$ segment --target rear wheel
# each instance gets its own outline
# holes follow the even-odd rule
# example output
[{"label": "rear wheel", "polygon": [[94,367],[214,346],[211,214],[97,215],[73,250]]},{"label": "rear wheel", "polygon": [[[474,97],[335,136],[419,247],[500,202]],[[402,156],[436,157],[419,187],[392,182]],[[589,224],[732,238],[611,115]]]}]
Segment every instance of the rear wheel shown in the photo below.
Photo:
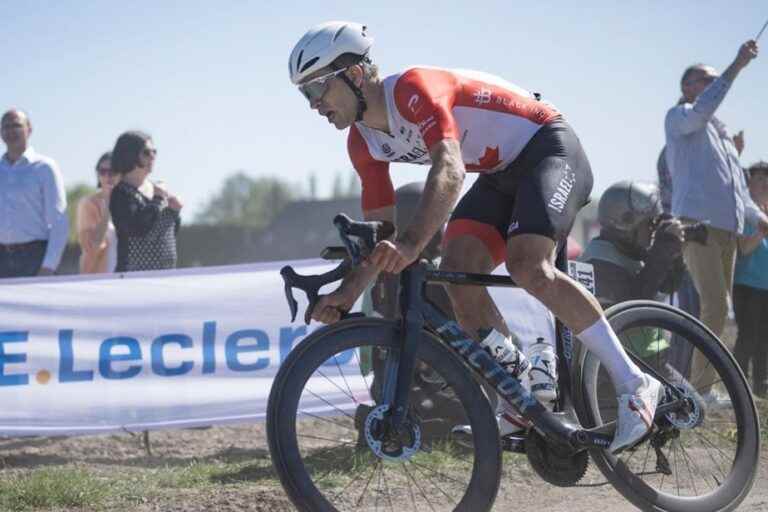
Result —
[{"label": "rear wheel", "polygon": [[[401,511],[410,510],[481,511],[490,510],[498,489],[501,470],[501,452],[494,414],[480,387],[460,360],[434,336],[424,331],[418,347],[417,376],[405,428],[397,433],[387,432],[385,419],[390,412],[380,402],[380,389],[374,388],[372,368],[383,363],[391,376],[400,338],[399,327],[393,322],[369,318],[347,320],[315,332],[292,351],[275,378],[270,396],[267,415],[268,440],[274,466],[288,495],[300,511],[319,511],[384,509]],[[431,421],[430,412],[436,395],[453,402],[458,413],[451,423],[472,425],[471,442],[457,443],[450,436],[451,424]],[[361,363],[360,354],[373,354],[379,361]],[[417,392],[422,379],[425,390],[422,396]]]},{"label": "rear wheel", "polygon": [[[606,313],[625,349],[643,370],[665,383],[666,397],[662,402],[680,404],[667,413],[657,416],[652,432],[639,445],[616,456],[605,450],[592,450],[592,458],[614,487],[635,505],[644,510],[679,512],[727,511],[735,509],[751,489],[756,473],[760,447],[759,425],[755,405],[743,375],[730,353],[711,332],[699,322],[681,311],[663,304],[645,301],[635,301],[617,305]],[[604,368],[593,354],[586,351],[577,367],[580,393],[579,406],[582,424],[586,427],[605,425],[615,420],[617,403],[614,389]],[[689,364],[681,364],[679,354],[691,354],[706,362],[703,368],[691,369]]]}]

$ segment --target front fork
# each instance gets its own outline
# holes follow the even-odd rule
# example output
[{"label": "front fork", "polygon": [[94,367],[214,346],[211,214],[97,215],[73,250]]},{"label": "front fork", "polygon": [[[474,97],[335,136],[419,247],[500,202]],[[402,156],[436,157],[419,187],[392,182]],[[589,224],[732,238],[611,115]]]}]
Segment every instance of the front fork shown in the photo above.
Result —
[{"label": "front fork", "polygon": [[425,266],[417,263],[411,266],[408,271],[402,273],[400,292],[401,329],[400,346],[389,353],[386,359],[385,368],[386,380],[384,384],[382,400],[384,404],[391,404],[389,424],[395,431],[399,430],[407,415],[409,404],[409,396],[414,374],[418,344],[425,321],[422,312],[422,288],[425,282]]}]

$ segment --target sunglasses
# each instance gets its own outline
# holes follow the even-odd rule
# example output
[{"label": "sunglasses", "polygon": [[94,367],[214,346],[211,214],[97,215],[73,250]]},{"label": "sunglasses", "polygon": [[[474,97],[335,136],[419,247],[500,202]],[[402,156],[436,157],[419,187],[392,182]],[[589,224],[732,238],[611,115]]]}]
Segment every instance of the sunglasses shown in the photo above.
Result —
[{"label": "sunglasses", "polygon": [[98,168],[97,171],[98,175],[102,176],[111,175],[115,175],[119,174],[117,172],[113,172],[111,168]]},{"label": "sunglasses", "polygon": [[157,154],[157,149],[153,148],[151,149],[147,148],[143,148],[145,149],[142,149],[141,154],[145,156],[156,156]]},{"label": "sunglasses", "polygon": [[320,100],[327,90],[329,86],[330,80],[334,78],[347,70],[349,68],[344,68],[316,78],[307,82],[298,85],[299,90],[305,97],[305,98],[311,102]]}]

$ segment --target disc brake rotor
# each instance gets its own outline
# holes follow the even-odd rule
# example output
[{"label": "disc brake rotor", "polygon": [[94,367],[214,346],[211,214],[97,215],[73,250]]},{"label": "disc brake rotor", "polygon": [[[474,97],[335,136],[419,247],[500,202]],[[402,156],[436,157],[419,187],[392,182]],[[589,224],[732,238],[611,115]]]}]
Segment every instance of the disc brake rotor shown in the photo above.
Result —
[{"label": "disc brake rotor", "polygon": [[704,410],[701,404],[700,397],[695,396],[691,389],[685,386],[675,386],[680,392],[686,403],[683,407],[665,414],[665,418],[674,426],[682,430],[691,429],[701,424],[704,418]]},{"label": "disc brake rotor", "polygon": [[366,417],[364,427],[364,435],[367,443],[376,456],[386,460],[395,461],[403,461],[408,460],[419,451],[421,444],[421,430],[418,424],[405,419],[399,432],[386,432],[384,420],[385,414],[389,409],[389,405],[383,404],[372,409]]}]

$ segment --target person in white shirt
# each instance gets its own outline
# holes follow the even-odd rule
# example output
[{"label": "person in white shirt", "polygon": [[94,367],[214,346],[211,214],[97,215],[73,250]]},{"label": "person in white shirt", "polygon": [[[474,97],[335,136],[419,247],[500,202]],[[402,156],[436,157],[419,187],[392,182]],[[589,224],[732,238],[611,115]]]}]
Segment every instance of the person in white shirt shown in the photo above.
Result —
[{"label": "person in white shirt", "polygon": [[29,143],[32,126],[26,113],[18,109],[10,109],[4,113],[0,121],[0,132],[7,149],[0,160],[0,278],[46,275],[52,275],[58,267],[67,242],[68,230],[68,219],[66,213],[66,198],[62,176],[54,159],[36,153]]}]

